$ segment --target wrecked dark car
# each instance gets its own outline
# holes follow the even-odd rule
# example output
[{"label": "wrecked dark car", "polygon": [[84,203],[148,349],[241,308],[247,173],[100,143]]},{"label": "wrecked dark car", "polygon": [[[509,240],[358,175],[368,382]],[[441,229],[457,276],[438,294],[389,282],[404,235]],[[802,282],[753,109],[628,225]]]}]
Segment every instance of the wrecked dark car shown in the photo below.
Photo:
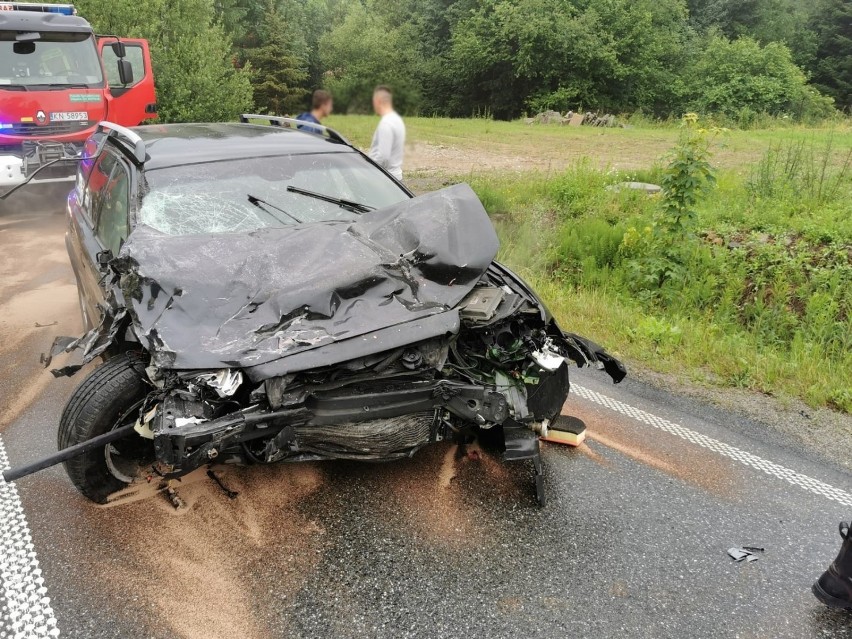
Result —
[{"label": "wrecked dark car", "polygon": [[67,247],[76,276],[86,333],[80,338],[57,338],[51,356],[80,349],[83,362],[54,370],[55,375],[71,374],[97,357],[105,359],[74,391],[61,417],[58,455],[77,489],[98,503],[142,477],[175,478],[211,463],[271,464],[276,462],[335,459],[383,461],[409,457],[428,443],[449,439],[463,443],[486,435],[508,461],[531,459],[539,502],[544,501],[538,438],[559,415],[569,391],[568,361],[604,368],[617,383],[626,375],[623,366],[594,343],[561,330],[537,296],[521,279],[495,260],[499,241],[483,207],[469,186],[459,185],[417,197],[329,128],[310,133],[291,128],[287,119],[265,118],[276,126],[247,123],[256,116],[244,116],[242,123],[151,126],[130,130],[104,122],[88,144],[68,206]]}]

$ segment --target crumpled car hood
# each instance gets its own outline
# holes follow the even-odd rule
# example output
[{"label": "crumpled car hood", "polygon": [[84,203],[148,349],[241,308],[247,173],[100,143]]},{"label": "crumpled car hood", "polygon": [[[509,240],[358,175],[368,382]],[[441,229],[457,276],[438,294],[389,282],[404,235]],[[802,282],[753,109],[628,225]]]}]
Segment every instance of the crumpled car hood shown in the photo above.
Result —
[{"label": "crumpled car hood", "polygon": [[[366,334],[380,340],[377,331],[450,311],[470,291],[494,259],[499,245],[495,231],[476,194],[466,185],[457,185],[360,216],[355,222],[325,222],[278,228],[264,228],[251,233],[169,236],[142,225],[133,232],[112,265],[120,276],[119,284],[138,338],[151,353],[154,366],[185,369],[260,366],[315,349],[334,350],[334,345]],[[266,367],[264,376],[281,373],[285,367]]]}]

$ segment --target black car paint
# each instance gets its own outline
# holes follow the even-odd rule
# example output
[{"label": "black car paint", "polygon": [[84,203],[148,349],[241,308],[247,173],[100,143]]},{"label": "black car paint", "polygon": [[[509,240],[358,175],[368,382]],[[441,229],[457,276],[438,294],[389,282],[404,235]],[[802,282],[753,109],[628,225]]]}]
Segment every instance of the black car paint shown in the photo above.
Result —
[{"label": "black car paint", "polygon": [[[129,236],[137,226],[139,210],[144,193],[144,170],[158,170],[170,167],[258,157],[275,157],[283,154],[306,155],[318,153],[349,153],[357,155],[398,186],[409,199],[415,197],[406,187],[360,151],[337,141],[277,127],[229,123],[150,125],[133,129],[145,142],[149,153],[144,167],[137,167],[130,159],[126,149],[109,138],[98,156],[93,156],[90,162],[81,162],[76,183],[67,200],[68,222],[66,246],[74,273],[87,323],[86,330],[96,327],[103,319],[110,298],[122,297],[110,270],[98,263],[98,254],[106,250],[96,232],[99,204],[90,187],[91,176],[106,153],[116,159],[130,175],[127,228]],[[86,143],[84,152],[94,153],[100,143],[93,138]],[[63,369],[67,373],[79,367],[73,366]],[[62,351],[54,349],[53,355]]]},{"label": "black car paint", "polygon": [[[142,225],[133,232],[113,265],[138,338],[150,355],[155,366],[172,369],[213,369],[233,366],[245,370],[253,382],[303,369],[288,366],[289,356],[353,339],[364,344],[363,335],[453,310],[476,284],[492,262],[498,247],[497,236],[478,198],[467,185],[458,185],[358,216],[356,220],[262,228],[248,233],[223,233],[189,236],[168,236]],[[367,340],[364,355],[388,349],[379,339]],[[331,365],[344,361],[332,349],[319,365]],[[418,334],[410,329],[405,332],[410,343]]]},{"label": "black car paint", "polygon": [[[140,340],[157,359],[158,351],[162,357],[159,364],[187,368],[245,366],[254,380],[360,356],[379,349],[355,345],[358,340],[335,340],[287,354],[298,363],[289,368],[269,363],[278,358],[273,356],[251,365],[228,352],[216,361],[195,360],[205,352],[195,344],[183,344],[178,353],[163,347],[162,336],[152,320],[159,320],[170,311],[176,297],[183,297],[184,291],[172,280],[170,294],[157,279],[141,273],[136,246],[144,264],[170,261],[169,243],[174,241],[179,251],[190,251],[193,243],[223,242],[219,249],[227,251],[237,238],[221,234],[216,238],[169,238],[142,226],[135,235],[149,240],[135,242],[129,237],[136,229],[138,212],[143,195],[144,175],[141,166],[130,162],[127,150],[118,145],[107,144],[89,168],[82,162],[77,183],[68,200],[69,226],[66,243],[89,323],[116,334],[116,326],[112,325],[114,307],[107,318],[103,314],[118,303],[129,308],[133,324],[133,341]],[[144,167],[154,170],[174,166],[262,156],[274,157],[282,154],[280,134],[287,134],[288,149],[297,156],[318,153],[355,153],[380,171],[410,198],[415,198],[407,188],[358,150],[334,140],[280,128],[245,124],[220,123],[206,124],[157,125],[137,128],[150,151]],[[130,176],[127,229],[129,244],[109,266],[99,263],[98,255],[107,250],[95,233],[98,210],[92,207],[94,198],[88,181],[105,154],[112,155]],[[395,345],[404,343],[408,332],[447,330],[457,329],[458,317],[453,308],[476,281],[471,270],[465,282],[457,281],[461,272],[456,268],[456,278],[441,273],[435,282],[449,293],[454,284],[457,288],[445,299],[431,301],[446,314],[445,318],[427,318],[430,312],[396,321],[407,330],[390,331],[396,323],[379,321],[374,317],[358,330],[362,340]],[[545,304],[524,281],[509,269],[493,260],[496,249],[496,236],[480,203],[468,187],[453,187],[451,197],[474,212],[474,227],[459,230],[459,237],[469,234],[485,243],[478,272],[484,272],[487,253],[491,271],[537,306],[545,323],[552,323],[552,317]],[[567,334],[576,347],[571,349],[571,357],[579,366],[594,363],[606,370],[617,384],[627,374],[623,365],[595,343],[574,334]],[[78,340],[58,339],[50,356],[63,351],[68,344],[103,346],[103,329],[99,339]],[[314,314],[310,304],[302,304],[284,311],[276,304],[278,322],[295,318],[300,310]],[[436,261],[457,265],[465,255],[443,255]],[[419,253],[415,260],[407,259],[409,269],[421,259],[427,264],[436,257]],[[241,248],[246,255],[253,252],[256,234],[249,234],[249,244]],[[260,230],[292,237],[293,228]],[[426,212],[434,205],[427,196],[419,199]],[[366,283],[349,281],[347,288],[356,291]],[[167,303],[157,311],[157,300],[165,292]],[[73,374],[80,366],[62,368],[63,374]],[[368,219],[384,216],[386,211],[368,213]],[[190,357],[178,364],[179,352]],[[326,299],[324,318],[331,319]],[[84,363],[91,360],[93,354],[84,352]],[[170,275],[186,273],[184,264],[181,268]],[[419,305],[423,300],[411,299],[408,304]],[[413,279],[409,284],[409,292],[417,288]],[[226,267],[218,274],[219,278],[227,275]],[[349,226],[350,231],[360,224],[360,220]],[[93,150],[97,145],[89,142],[86,147]],[[196,301],[194,313],[202,313]],[[284,297],[288,291],[278,283]],[[215,278],[217,274],[210,271],[206,276]],[[263,305],[255,304],[253,312]]]}]

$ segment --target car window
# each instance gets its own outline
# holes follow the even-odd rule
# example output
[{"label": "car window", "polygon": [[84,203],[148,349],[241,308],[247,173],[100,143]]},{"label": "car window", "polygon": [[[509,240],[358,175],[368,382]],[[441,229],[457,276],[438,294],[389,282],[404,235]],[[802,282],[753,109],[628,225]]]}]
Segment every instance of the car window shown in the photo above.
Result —
[{"label": "car window", "polygon": [[106,152],[102,152],[96,160],[89,170],[84,193],[83,206],[85,212],[91,224],[94,226],[98,209],[100,208],[104,190],[108,183],[110,174],[117,162],[117,158],[112,153]]},{"label": "car window", "polygon": [[117,255],[128,233],[129,175],[122,163],[116,162],[106,184],[100,193],[100,208],[97,214],[96,233],[103,247],[112,251],[113,255]]},{"label": "car window", "polygon": [[77,168],[75,184],[75,188],[77,192],[78,200],[82,205],[91,222],[92,218],[88,209],[88,203],[87,180],[95,164],[98,160],[103,158],[105,154],[100,157],[96,155],[98,149],[99,143],[103,139],[103,134],[96,134],[86,140],[83,146],[81,157],[82,158],[77,164]]},{"label": "car window", "polygon": [[[332,197],[360,203],[373,208],[381,208],[408,199],[408,194],[397,184],[357,153],[325,153],[244,159],[188,165],[146,171],[144,193],[139,221],[165,233],[173,235],[245,231],[270,226],[296,225],[295,218],[304,223],[334,220],[351,220],[359,215],[334,204],[288,191],[287,187],[292,186]],[[249,195],[267,202],[258,206],[249,202]]]},{"label": "car window", "polygon": [[102,50],[102,56],[109,86],[111,88],[128,88],[137,84],[144,78],[145,74],[144,57],[141,45],[125,43],[125,58],[131,65],[133,73],[133,82],[127,86],[122,84],[119,77],[117,64],[118,58],[109,44],[105,45]]}]

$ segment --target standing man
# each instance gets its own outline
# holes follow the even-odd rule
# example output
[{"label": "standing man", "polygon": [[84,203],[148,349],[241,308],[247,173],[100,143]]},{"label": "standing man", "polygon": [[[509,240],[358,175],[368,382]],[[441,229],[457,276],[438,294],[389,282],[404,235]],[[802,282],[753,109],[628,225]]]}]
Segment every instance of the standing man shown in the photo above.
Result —
[{"label": "standing man", "polygon": [[[327,91],[319,89],[312,94],[312,110],[307,112],[303,112],[296,117],[297,120],[315,124],[321,124],[321,120],[331,114],[333,107],[333,100],[331,94]],[[321,130],[317,128],[306,125],[300,125],[296,128],[311,133],[320,134]]]},{"label": "standing man", "polygon": [[369,157],[398,180],[402,181],[402,164],[406,130],[402,119],[393,108],[392,93],[388,87],[381,85],[374,90],[372,99],[374,111],[381,118],[373,137],[369,153]]}]

